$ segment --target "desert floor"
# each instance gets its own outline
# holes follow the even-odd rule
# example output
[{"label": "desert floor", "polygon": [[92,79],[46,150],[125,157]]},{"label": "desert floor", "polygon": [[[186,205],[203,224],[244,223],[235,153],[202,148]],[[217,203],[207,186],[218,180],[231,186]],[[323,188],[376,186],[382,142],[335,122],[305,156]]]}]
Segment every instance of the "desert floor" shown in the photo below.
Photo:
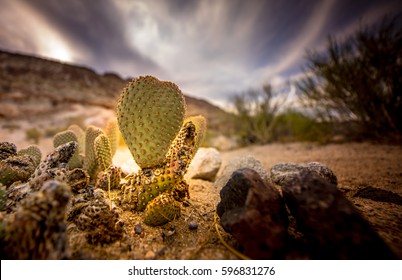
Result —
[{"label": "desert floor", "polygon": [[[306,162],[317,161],[325,164],[335,172],[338,178],[338,186],[347,198],[351,200],[373,227],[397,255],[402,259],[402,207],[400,203],[379,201],[353,196],[359,189],[368,186],[389,191],[402,197],[402,146],[381,145],[366,143],[351,143],[322,145],[307,143],[293,143],[291,144],[273,144],[247,147],[221,153],[223,161],[222,166],[235,157],[252,156],[261,162],[268,171],[274,163],[285,162]],[[182,217],[164,226],[155,228],[149,227],[142,223],[141,213],[124,212],[122,217],[126,224],[126,234],[122,240],[113,244],[105,246],[87,246],[82,236],[78,233],[72,233],[70,237],[72,254],[72,258],[121,259],[236,259],[238,258],[222,245],[214,225],[214,210],[220,199],[219,190],[213,183],[201,180],[190,180],[190,203],[182,208]],[[227,243],[236,248],[236,244],[232,237],[220,229],[221,236]],[[120,162],[129,159],[128,151],[120,150]],[[199,228],[191,231],[188,226],[189,222],[197,222]],[[134,232],[135,224],[140,224],[142,229],[140,234]],[[293,255],[289,258],[304,258],[303,253]]]}]

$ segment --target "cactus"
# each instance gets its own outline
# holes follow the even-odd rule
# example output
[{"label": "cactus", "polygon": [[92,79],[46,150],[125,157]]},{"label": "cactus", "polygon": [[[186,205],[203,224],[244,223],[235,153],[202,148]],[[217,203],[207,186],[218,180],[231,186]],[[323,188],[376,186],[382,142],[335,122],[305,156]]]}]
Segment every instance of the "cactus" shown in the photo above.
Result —
[{"label": "cactus", "polygon": [[8,142],[0,142],[0,161],[4,160],[12,156],[16,156],[17,154],[17,149],[15,145],[15,144]]},{"label": "cactus", "polygon": [[120,185],[121,177],[121,173],[122,171],[120,167],[118,167],[111,165],[105,171],[100,173],[97,180],[96,187],[100,188],[104,190],[114,190],[119,189]]},{"label": "cactus", "polygon": [[74,141],[78,142],[78,149],[70,160],[68,164],[69,169],[72,170],[76,168],[82,168],[89,174],[91,182],[95,182],[99,172],[104,171],[112,164],[112,158],[117,149],[118,133],[117,124],[115,120],[110,120],[105,127],[105,133],[103,130],[92,125],[88,127],[84,132],[79,126],[75,125],[69,126],[68,130],[59,133],[55,135],[53,141],[55,147],[70,141]]},{"label": "cactus", "polygon": [[112,157],[111,146],[109,140],[109,138],[103,133],[101,134],[95,138],[94,143],[94,151],[96,156],[95,158],[97,161],[98,165],[102,171],[105,171],[112,163]]},{"label": "cactus", "polygon": [[35,167],[36,168],[39,164],[41,160],[42,154],[38,146],[34,145],[32,145],[24,149],[19,150],[17,154],[18,155],[27,155],[32,157],[34,161]]},{"label": "cactus", "polygon": [[161,195],[154,199],[153,203],[148,204],[148,205],[144,212],[144,223],[153,226],[157,226],[162,225],[174,219],[180,215],[180,206],[173,197],[165,194],[161,194]]},{"label": "cactus", "polygon": [[8,187],[15,182],[19,181],[26,182],[34,171],[36,166],[35,161],[33,157],[28,155],[22,155],[20,156],[12,156],[0,162],[0,183]]},{"label": "cactus", "polygon": [[33,190],[39,190],[44,183],[49,180],[56,180],[62,182],[67,182],[68,171],[66,167],[69,161],[77,149],[78,145],[77,142],[69,142],[58,147],[52,152],[46,156],[45,160],[41,162],[28,182]]},{"label": "cactus", "polygon": [[6,217],[4,230],[5,240],[5,251],[7,258],[16,259],[63,259],[67,257],[67,240],[65,219],[66,207],[70,198],[70,192],[69,188],[65,183],[57,181],[47,181],[40,190],[32,194],[20,203],[14,213]]},{"label": "cactus", "polygon": [[189,197],[188,186],[183,177],[192,159],[204,137],[206,128],[205,118],[201,116],[191,117],[184,120],[185,106],[184,97],[178,87],[174,83],[160,81],[153,77],[148,76],[135,79],[123,90],[117,108],[117,118],[122,136],[134,158],[141,170],[126,177],[122,189],[123,196],[122,201],[123,205],[128,204],[130,208],[139,211],[144,211],[144,223],[153,226],[161,225],[172,220],[180,215],[180,202]]},{"label": "cactus", "polygon": [[69,172],[67,178],[67,184],[70,186],[73,193],[79,193],[80,190],[84,189],[88,186],[90,179],[88,173],[84,170],[80,168],[76,168]]},{"label": "cactus", "polygon": [[108,121],[104,129],[105,133],[108,138],[110,143],[111,152],[112,158],[115,154],[118,146],[119,135],[118,124],[116,119],[113,119]]},{"label": "cactus", "polygon": [[120,220],[120,215],[118,210],[113,204],[110,208],[110,202],[106,197],[105,192],[98,188],[91,191],[85,192],[81,195],[79,199],[73,200],[71,211],[68,214],[67,220],[76,224],[78,229],[86,232],[86,238],[89,244],[96,244],[111,243],[123,237],[123,224]]},{"label": "cactus", "polygon": [[41,151],[37,146],[33,145],[21,150],[17,154],[15,144],[4,142],[0,144],[0,153],[3,160],[0,161],[0,183],[4,184],[5,186],[9,186],[15,182],[19,181],[22,182],[26,182],[34,172],[38,165],[41,159]]},{"label": "cactus", "polygon": [[120,97],[117,108],[117,117],[120,130],[124,140],[138,165],[142,168],[146,168],[163,164],[170,145],[179,131],[182,125],[185,113],[185,104],[184,97],[178,87],[174,83],[160,81],[152,76],[145,76],[133,80],[123,91]]},{"label": "cactus", "polygon": [[76,136],[78,143],[78,150],[79,154],[84,154],[85,152],[85,133],[83,129],[79,126],[75,124],[68,126],[68,130],[73,132]]},{"label": "cactus", "polygon": [[[76,150],[77,146],[77,142],[69,142],[58,147],[48,155],[46,157],[35,170],[27,182],[23,183],[16,181],[7,188],[7,197],[6,212],[13,212],[20,202],[26,199],[31,194],[36,191],[39,191],[47,181],[54,181],[71,184],[77,183],[77,179],[73,181],[75,175],[70,180],[71,173],[65,168],[67,163]],[[31,156],[24,155],[18,157],[26,157],[32,160]]]},{"label": "cactus", "polygon": [[[56,134],[53,139],[53,144],[55,148],[59,147],[60,145],[65,144],[69,142],[74,141],[78,143],[78,138],[74,132],[70,130],[66,130],[68,131],[63,131]],[[73,155],[68,163],[69,169],[72,169],[82,167],[83,161],[82,157],[80,154],[78,148]]]}]

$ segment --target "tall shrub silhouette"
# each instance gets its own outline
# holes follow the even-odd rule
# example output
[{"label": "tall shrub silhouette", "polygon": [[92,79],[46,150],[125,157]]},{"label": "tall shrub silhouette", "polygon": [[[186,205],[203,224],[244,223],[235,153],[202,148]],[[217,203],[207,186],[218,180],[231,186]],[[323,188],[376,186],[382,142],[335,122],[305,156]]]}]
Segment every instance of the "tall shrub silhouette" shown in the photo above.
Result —
[{"label": "tall shrub silhouette", "polygon": [[243,144],[264,144],[272,141],[272,134],[275,122],[275,117],[280,107],[284,103],[274,99],[275,95],[273,91],[272,86],[268,84],[264,86],[262,90],[251,89],[245,93],[239,94],[234,96],[232,102],[236,112],[236,122],[239,135]]},{"label": "tall shrub silhouette", "polygon": [[315,51],[307,53],[307,64],[305,70],[305,78],[298,83],[298,88],[302,98],[307,106],[313,108],[314,112],[326,120],[340,121],[355,125],[353,129],[361,135],[372,137],[400,137],[402,133],[402,29],[401,14],[392,16],[388,15],[372,26],[362,26],[352,35],[343,40],[330,37],[325,51],[321,53]]}]

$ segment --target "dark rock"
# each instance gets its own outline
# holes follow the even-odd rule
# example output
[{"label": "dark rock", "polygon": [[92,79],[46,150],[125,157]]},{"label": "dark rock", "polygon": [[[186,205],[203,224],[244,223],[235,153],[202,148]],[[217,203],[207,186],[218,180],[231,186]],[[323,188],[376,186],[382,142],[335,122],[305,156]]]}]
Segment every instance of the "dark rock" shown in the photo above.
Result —
[{"label": "dark rock", "polygon": [[393,203],[398,205],[402,205],[402,197],[397,194],[390,191],[385,190],[369,186],[367,186],[359,189],[353,196],[354,197],[359,197],[373,200],[374,201]]},{"label": "dark rock", "polygon": [[188,226],[190,230],[194,230],[198,229],[198,223],[194,221],[192,221],[188,223]]},{"label": "dark rock", "polygon": [[302,171],[299,175],[286,182],[282,187],[284,197],[292,215],[294,216],[299,229],[304,235],[310,245],[312,257],[316,259],[395,259],[395,256],[385,243],[362,216],[350,201],[345,198],[335,185],[329,183],[317,174],[313,172]]},{"label": "dark rock", "polygon": [[281,186],[293,177],[298,175],[302,171],[307,171],[315,173],[332,184],[337,185],[337,178],[334,172],[324,164],[317,162],[310,162],[308,163],[279,163],[272,166],[270,171],[271,177],[272,182],[276,184]]},{"label": "dark rock", "polygon": [[232,234],[241,247],[241,250],[248,256],[255,259],[282,258],[283,250],[286,244],[288,219],[284,203],[277,189],[271,185],[264,182],[257,172],[251,169],[246,168],[234,172],[229,180],[220,192],[221,200],[217,207],[217,212],[220,217],[220,221],[223,228],[228,232]]}]

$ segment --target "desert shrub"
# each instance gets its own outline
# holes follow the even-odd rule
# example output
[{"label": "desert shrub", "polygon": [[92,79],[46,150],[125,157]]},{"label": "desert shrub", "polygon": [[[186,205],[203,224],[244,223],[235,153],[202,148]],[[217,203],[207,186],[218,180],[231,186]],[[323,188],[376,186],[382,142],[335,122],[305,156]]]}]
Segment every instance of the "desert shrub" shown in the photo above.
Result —
[{"label": "desert shrub", "polygon": [[275,124],[272,131],[272,140],[280,142],[310,141],[323,143],[329,141],[331,137],[332,133],[332,124],[325,122],[320,122],[309,116],[300,112],[290,109],[277,115],[275,119]]},{"label": "desert shrub", "polygon": [[38,128],[34,127],[32,128],[30,128],[25,131],[26,137],[26,138],[28,141],[32,141],[36,144],[38,144],[39,140],[42,136],[42,133]]},{"label": "desert shrub", "polygon": [[315,52],[308,52],[304,79],[298,83],[298,88],[305,105],[313,109],[316,115],[326,120],[353,124],[353,130],[358,126],[357,131],[368,137],[390,137],[402,135],[402,32],[401,15],[393,16],[386,16],[379,22],[371,26],[360,27],[356,33],[344,40],[330,37],[325,51],[321,53]]},{"label": "desert shrub", "polygon": [[252,144],[264,144],[270,142],[272,139],[272,130],[274,126],[275,115],[276,115],[282,103],[274,100],[275,95],[271,85],[266,85],[260,90],[252,89],[246,92],[234,96],[232,100],[235,109],[235,113],[236,130],[241,142],[245,145]]}]

